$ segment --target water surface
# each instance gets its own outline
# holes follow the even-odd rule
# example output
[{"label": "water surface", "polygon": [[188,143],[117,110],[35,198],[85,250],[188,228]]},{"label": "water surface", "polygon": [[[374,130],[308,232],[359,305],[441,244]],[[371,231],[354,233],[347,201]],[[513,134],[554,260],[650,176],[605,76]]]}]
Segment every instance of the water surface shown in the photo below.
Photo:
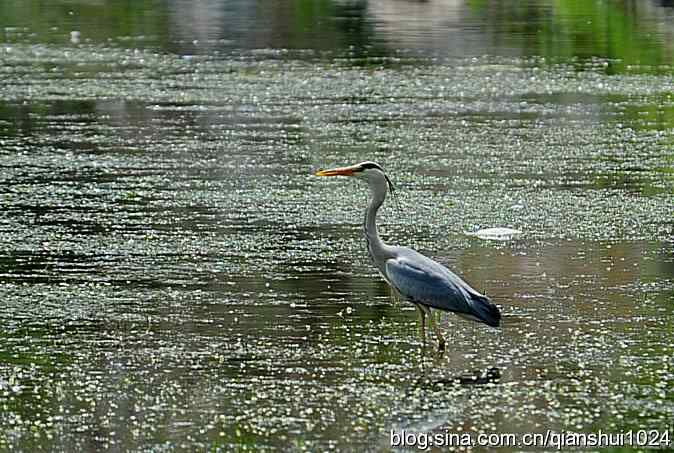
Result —
[{"label": "water surface", "polygon": [[[672,11],[653,2],[379,2],[287,1],[273,3],[152,1],[48,4],[38,1],[9,1],[0,6],[0,281],[2,336],[0,355],[0,448],[9,451],[132,451],[389,450],[389,430],[487,433],[667,429],[674,418],[673,320],[674,262]],[[369,262],[360,230],[367,190],[355,181],[312,177],[318,168],[373,159],[384,166],[399,189],[399,206],[388,203],[380,214],[381,232],[388,241],[414,247],[452,268],[502,307],[504,328],[495,330],[444,314],[438,319],[449,344],[444,355],[422,346],[414,307],[394,299]],[[516,228],[523,234],[512,241],[486,241],[465,233],[491,227]]]}]

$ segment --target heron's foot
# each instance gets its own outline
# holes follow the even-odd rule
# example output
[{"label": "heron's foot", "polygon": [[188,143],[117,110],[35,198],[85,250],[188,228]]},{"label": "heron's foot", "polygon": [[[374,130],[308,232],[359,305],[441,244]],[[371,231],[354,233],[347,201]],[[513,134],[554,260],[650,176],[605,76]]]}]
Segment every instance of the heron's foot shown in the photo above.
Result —
[{"label": "heron's foot", "polygon": [[438,340],[438,351],[440,352],[444,352],[446,347],[446,343],[443,337],[439,335]]}]

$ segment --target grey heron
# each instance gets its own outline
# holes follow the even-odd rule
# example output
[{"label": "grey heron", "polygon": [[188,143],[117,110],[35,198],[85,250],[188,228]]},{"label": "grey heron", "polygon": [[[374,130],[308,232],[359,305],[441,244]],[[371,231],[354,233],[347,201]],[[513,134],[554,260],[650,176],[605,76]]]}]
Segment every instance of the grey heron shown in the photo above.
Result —
[{"label": "grey heron", "polygon": [[384,280],[404,298],[415,305],[419,313],[421,324],[421,335],[425,343],[425,319],[427,315],[431,326],[437,338],[439,350],[444,350],[445,341],[437,326],[430,310],[435,309],[452,312],[463,318],[484,323],[492,327],[498,327],[501,319],[499,309],[484,295],[474,289],[458,276],[439,263],[409,248],[389,245],[381,240],[376,224],[376,215],[393,185],[381,166],[373,162],[366,161],[355,165],[318,171],[315,176],[343,176],[354,177],[368,183],[371,194],[370,201],[365,212],[364,227],[365,237],[369,254]]}]

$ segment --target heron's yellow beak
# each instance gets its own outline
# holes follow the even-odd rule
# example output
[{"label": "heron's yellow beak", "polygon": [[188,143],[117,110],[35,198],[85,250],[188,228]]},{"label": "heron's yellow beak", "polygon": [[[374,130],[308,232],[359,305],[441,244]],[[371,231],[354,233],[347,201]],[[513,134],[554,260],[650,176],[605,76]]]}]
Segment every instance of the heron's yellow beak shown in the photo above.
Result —
[{"label": "heron's yellow beak", "polygon": [[319,176],[352,176],[354,172],[354,167],[338,167],[340,168],[328,169],[319,171],[314,175]]}]

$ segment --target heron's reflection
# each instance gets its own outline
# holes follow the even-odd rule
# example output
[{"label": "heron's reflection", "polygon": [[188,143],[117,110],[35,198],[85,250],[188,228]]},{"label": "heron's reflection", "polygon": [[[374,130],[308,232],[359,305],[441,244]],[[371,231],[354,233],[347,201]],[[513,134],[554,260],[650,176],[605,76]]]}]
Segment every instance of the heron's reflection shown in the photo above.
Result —
[{"label": "heron's reflection", "polygon": [[417,387],[430,388],[438,390],[442,387],[466,386],[475,385],[485,385],[491,383],[495,383],[499,381],[502,375],[501,370],[496,367],[492,367],[482,370],[476,370],[466,371],[452,375],[453,374],[447,374],[439,376],[425,376],[416,381]]}]

